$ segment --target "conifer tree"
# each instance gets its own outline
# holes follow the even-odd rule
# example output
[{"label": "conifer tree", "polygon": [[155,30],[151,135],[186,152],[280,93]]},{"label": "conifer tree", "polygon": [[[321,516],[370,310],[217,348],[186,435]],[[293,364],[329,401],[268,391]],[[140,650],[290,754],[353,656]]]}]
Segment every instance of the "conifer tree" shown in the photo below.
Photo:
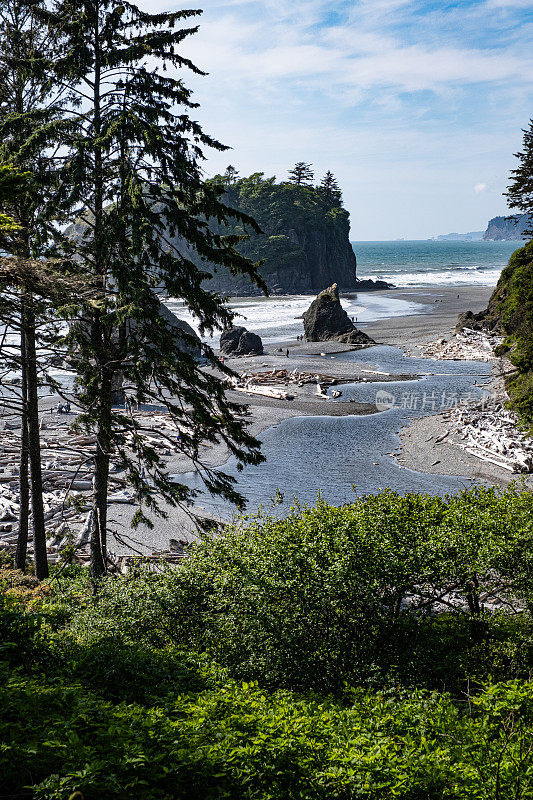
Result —
[{"label": "conifer tree", "polygon": [[291,171],[289,171],[289,182],[298,185],[311,185],[314,178],[314,173],[311,168],[313,164],[308,164],[304,162],[297,162]]},{"label": "conifer tree", "polygon": [[533,119],[531,119],[528,129],[524,129],[523,150],[515,154],[515,157],[519,159],[519,165],[517,169],[511,171],[511,182],[505,195],[508,199],[509,207],[530,215],[529,226],[525,233],[533,236]]},{"label": "conifer tree", "polygon": [[193,10],[149,15],[130,3],[116,4],[106,0],[55,0],[42,16],[52,33],[65,38],[64,55],[52,64],[57,82],[74,85],[80,102],[71,115],[74,132],[69,142],[69,179],[66,183],[85,225],[75,243],[76,259],[98,284],[103,297],[91,307],[82,324],[72,325],[69,340],[76,357],[83,412],[78,425],[97,434],[91,537],[91,572],[95,578],[106,571],[107,497],[111,457],[127,469],[127,479],[136,491],[140,506],[134,522],[149,521],[144,509],[158,511],[157,496],[172,504],[190,502],[195,492],[168,479],[158,454],[144,437],[142,419],[114,410],[112,400],[117,378],[122,379],[139,403],[149,401],[164,405],[176,426],[176,436],[169,437],[170,446],[187,453],[210,491],[242,503],[230,477],[203,464],[199,443],[223,441],[240,465],[262,461],[258,442],[246,430],[242,407],[225,399],[228,371],[206,344],[201,349],[213,369],[201,369],[186,347],[187,337],[170,330],[160,312],[156,289],[183,301],[196,317],[201,332],[228,327],[234,317],[219,295],[203,287],[203,280],[211,276],[211,265],[222,265],[235,274],[244,274],[264,288],[255,265],[233,249],[239,237],[220,237],[209,224],[234,218],[250,229],[259,230],[251,218],[226,207],[219,199],[224,187],[203,182],[200,166],[204,146],[225,150],[190,118],[191,93],[172,72],[183,67],[202,75],[196,66],[176,52],[183,39],[196,31],[196,27],[180,28],[179,23],[199,13]]},{"label": "conifer tree", "polygon": [[224,181],[226,185],[231,185],[235,184],[239,177],[238,171],[235,167],[230,164],[226,169],[224,175]]},{"label": "conifer tree", "polygon": [[332,172],[328,170],[321,181],[319,189],[321,194],[326,201],[337,206],[342,204],[342,194],[339,185]]},{"label": "conifer tree", "polygon": [[[11,218],[15,224],[11,229],[3,229],[0,239],[0,249],[22,261],[49,253],[52,247],[52,219],[58,216],[59,205],[55,197],[61,159],[57,160],[58,135],[62,124],[61,111],[66,95],[64,91],[57,94],[43,66],[60,42],[51,40],[46,26],[39,22],[35,13],[39,0],[26,3],[16,0],[4,0],[0,5],[0,161],[4,169],[1,180],[0,212]],[[41,579],[48,574],[42,490],[38,398],[38,373],[36,349],[36,327],[38,323],[32,293],[21,285],[20,309],[17,315],[20,333],[20,366],[22,377],[21,408],[22,426],[21,430],[19,539],[16,562],[20,570],[25,568],[29,507],[29,466],[31,466],[31,492],[36,575]]]}]

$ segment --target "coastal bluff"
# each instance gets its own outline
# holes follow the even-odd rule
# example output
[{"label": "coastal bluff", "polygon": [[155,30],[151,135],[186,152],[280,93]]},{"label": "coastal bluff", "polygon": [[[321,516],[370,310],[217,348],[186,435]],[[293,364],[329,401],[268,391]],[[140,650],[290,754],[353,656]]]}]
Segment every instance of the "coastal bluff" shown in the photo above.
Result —
[{"label": "coastal bluff", "polygon": [[499,216],[491,219],[488,223],[487,228],[483,235],[483,240],[488,241],[522,241],[528,237],[525,231],[533,228],[533,216],[526,214],[509,217]]},{"label": "coastal bluff", "polygon": [[[260,234],[243,230],[238,226],[220,227],[218,232],[237,235],[247,233],[248,237],[237,246],[241,253],[254,261],[263,262],[259,270],[266,283],[270,294],[316,294],[324,287],[338,281],[343,291],[354,291],[357,285],[356,272],[356,257],[350,242],[350,214],[334,198],[326,198],[317,187],[283,182],[278,184],[275,178],[265,178],[262,172],[224,186],[224,200],[229,206],[245,213],[254,218],[262,230]],[[207,285],[214,290],[231,295],[261,294],[245,277],[233,275],[219,268]]]},{"label": "coastal bluff", "polygon": [[[337,281],[343,291],[354,291],[358,289],[356,274],[356,257],[350,242],[350,225],[349,212],[334,198],[325,197],[318,187],[283,182],[277,183],[274,177],[266,178],[262,172],[224,185],[224,203],[254,218],[263,232],[259,234],[238,225],[218,225],[217,231],[224,234],[246,236],[236,247],[242,254],[257,262],[262,262],[259,271],[266,283],[270,294],[316,294],[324,287]],[[232,275],[228,270],[218,267],[206,284],[212,290],[235,296],[257,295],[262,292],[245,277]],[[368,290],[372,286],[360,286],[358,290]]]},{"label": "coastal bluff", "polygon": [[[363,292],[390,289],[391,285],[383,281],[357,278],[357,260],[350,239],[350,214],[342,205],[339,194],[326,195],[320,186],[300,185],[288,182],[277,182],[275,177],[266,178],[263,173],[255,173],[247,177],[227,182],[223,176],[216,176],[210,181],[220,186],[221,198],[226,205],[252,218],[260,227],[261,233],[240,222],[209,220],[209,227],[214,233],[237,238],[236,249],[244,256],[260,264],[258,271],[264,280],[270,295],[318,294],[324,286],[331,286],[335,281],[342,292]],[[192,245],[177,233],[172,235],[168,231],[166,239],[187,259],[208,275],[202,283],[205,288],[223,295],[236,297],[259,296],[263,292],[245,275],[233,274],[228,266],[203,261]],[[82,239],[88,223],[82,215],[65,233],[74,240]],[[158,212],[158,205],[154,204],[154,211]]]}]

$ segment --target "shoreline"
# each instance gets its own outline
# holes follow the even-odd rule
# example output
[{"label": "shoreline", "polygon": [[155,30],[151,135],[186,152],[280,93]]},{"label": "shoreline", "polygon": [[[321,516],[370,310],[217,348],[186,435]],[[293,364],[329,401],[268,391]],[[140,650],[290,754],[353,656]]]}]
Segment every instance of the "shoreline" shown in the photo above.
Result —
[{"label": "shoreline", "polygon": [[[403,317],[397,316],[357,325],[379,343],[398,347],[413,356],[418,355],[416,350],[433,341],[452,335],[459,314],[468,310],[476,312],[485,308],[494,287],[471,286],[381,290],[379,294],[386,297],[409,299],[424,306],[424,312]],[[472,457],[456,448],[444,459],[442,449],[434,456],[428,433],[436,429],[434,439],[440,435],[442,422],[432,417],[421,417],[399,432],[402,450],[398,462],[402,467],[429,474],[456,475],[503,484],[507,476],[494,475]],[[335,354],[356,349],[334,342],[309,343],[288,340],[265,346],[265,355],[230,359],[227,363],[239,372],[284,368],[333,373],[346,377],[346,382],[361,374],[356,354],[351,362],[335,360]],[[230,392],[233,400],[248,405],[250,412],[249,432],[256,436],[292,417],[361,415],[379,412],[374,404],[331,402],[314,398],[310,389],[303,397],[290,401]],[[145,543],[145,550],[161,548],[168,540],[170,527],[175,537],[179,528],[181,538],[188,541],[197,539],[183,510],[167,508],[168,520],[154,519],[154,529],[139,531]],[[222,445],[209,449],[206,460],[210,467],[222,467],[230,455]],[[132,513],[124,506],[112,506],[110,510],[110,520],[126,528]],[[177,475],[190,471],[190,465],[178,454],[168,460],[168,471]],[[428,432],[422,427],[421,431],[416,427],[419,422],[428,427]],[[404,438],[415,446],[404,448]],[[362,366],[367,369],[373,366],[366,361]],[[384,383],[387,378],[380,374],[379,381]],[[194,510],[205,513],[200,504]],[[397,380],[397,376],[390,376],[387,380]],[[284,355],[288,347],[289,359]],[[412,427],[414,432],[405,435]]]},{"label": "shoreline", "polygon": [[[378,292],[383,298],[404,299],[417,304],[418,313],[358,323],[358,327],[375,339],[376,343],[398,347],[407,355],[420,356],[420,351],[426,344],[452,336],[458,314],[468,310],[476,312],[486,307],[493,287],[439,287],[418,289],[391,289]],[[342,353],[357,351],[355,347],[332,342],[304,343],[293,339],[266,345],[264,355],[227,359],[227,363],[238,373],[268,371],[275,369],[330,375],[342,383],[362,382],[369,383],[420,379],[420,375],[408,374],[409,362],[405,361],[406,374],[384,374],[372,358],[372,346],[364,349],[366,361],[358,361],[357,352],[349,360],[338,357]],[[400,453],[393,456],[398,466],[426,474],[460,476],[505,486],[516,477],[492,465],[484,464],[458,447],[438,441],[447,426],[440,414],[415,419],[398,432]],[[355,416],[375,415],[380,411],[373,402],[329,401],[316,395],[314,384],[295,387],[296,398],[292,400],[245,394],[229,390],[230,399],[248,407],[249,432],[256,437],[290,418]],[[110,549],[118,555],[130,554],[136,550],[147,555],[168,549],[170,539],[194,541],[199,535],[186,510],[161,504],[166,519],[152,515],[153,530],[143,525],[134,531],[129,525],[137,506],[115,502],[108,506],[110,529],[117,531],[118,539],[111,533],[109,537]],[[228,461],[229,453],[224,445],[206,446],[204,461],[209,468],[220,468]],[[166,458],[167,473],[177,476],[191,471],[191,462],[179,452]],[[58,400],[50,396],[42,399],[43,417],[55,423],[61,420],[50,410]],[[189,511],[213,519],[218,518],[205,510],[200,497]],[[70,420],[64,417],[65,427]],[[369,454],[369,467],[373,457]]]}]

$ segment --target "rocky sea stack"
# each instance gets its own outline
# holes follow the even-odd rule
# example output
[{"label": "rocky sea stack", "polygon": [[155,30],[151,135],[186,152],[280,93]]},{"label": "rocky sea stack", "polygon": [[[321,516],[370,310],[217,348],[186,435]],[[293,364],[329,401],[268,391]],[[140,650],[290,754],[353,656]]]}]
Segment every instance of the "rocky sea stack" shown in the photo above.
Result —
[{"label": "rocky sea stack", "polygon": [[319,293],[303,316],[304,323],[305,339],[312,342],[321,341],[336,341],[349,344],[371,344],[376,343],[368,335],[357,329],[342,306],[340,301],[337,282]]},{"label": "rocky sea stack", "polygon": [[[254,261],[262,262],[259,271],[271,295],[288,294],[314,294],[337,279],[343,291],[356,291],[356,257],[350,241],[350,229],[349,214],[336,197],[326,198],[318,187],[277,181],[259,173],[224,184],[223,200],[227,205],[254,218],[263,232],[256,233],[251,227],[243,228],[242,224],[229,221],[219,227],[212,220],[211,225],[220,234],[241,236],[247,234],[237,245],[238,251]],[[251,282],[247,276],[235,274],[229,269],[218,266],[206,284],[209,289],[234,296],[261,295],[261,290]],[[223,182],[223,176],[218,176],[218,180]]]},{"label": "rocky sea stack", "polygon": [[221,335],[220,340],[220,355],[227,356],[263,355],[263,346],[261,338],[256,334],[247,330],[241,326],[237,326],[226,329]]}]

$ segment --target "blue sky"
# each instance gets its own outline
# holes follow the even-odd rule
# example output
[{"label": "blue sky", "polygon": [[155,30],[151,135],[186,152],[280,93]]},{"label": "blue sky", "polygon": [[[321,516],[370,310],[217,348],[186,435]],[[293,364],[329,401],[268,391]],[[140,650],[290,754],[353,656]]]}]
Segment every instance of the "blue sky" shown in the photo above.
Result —
[{"label": "blue sky", "polygon": [[[404,0],[261,0],[205,0],[198,33],[183,44],[182,51],[210,74],[203,78],[183,75],[201,105],[195,115],[207,131],[234,149],[227,154],[211,154],[205,166],[208,175],[223,170],[230,161],[243,174],[259,171],[284,179],[288,168],[298,159],[313,163],[318,177],[331,168],[342,186],[346,206],[352,215],[352,239],[423,238],[442,233],[484,229],[489,218],[507,211],[502,197],[522,139],[522,131],[533,114],[533,0],[464,0],[460,2],[408,2]],[[186,7],[159,0],[143,0],[150,9]]]}]

